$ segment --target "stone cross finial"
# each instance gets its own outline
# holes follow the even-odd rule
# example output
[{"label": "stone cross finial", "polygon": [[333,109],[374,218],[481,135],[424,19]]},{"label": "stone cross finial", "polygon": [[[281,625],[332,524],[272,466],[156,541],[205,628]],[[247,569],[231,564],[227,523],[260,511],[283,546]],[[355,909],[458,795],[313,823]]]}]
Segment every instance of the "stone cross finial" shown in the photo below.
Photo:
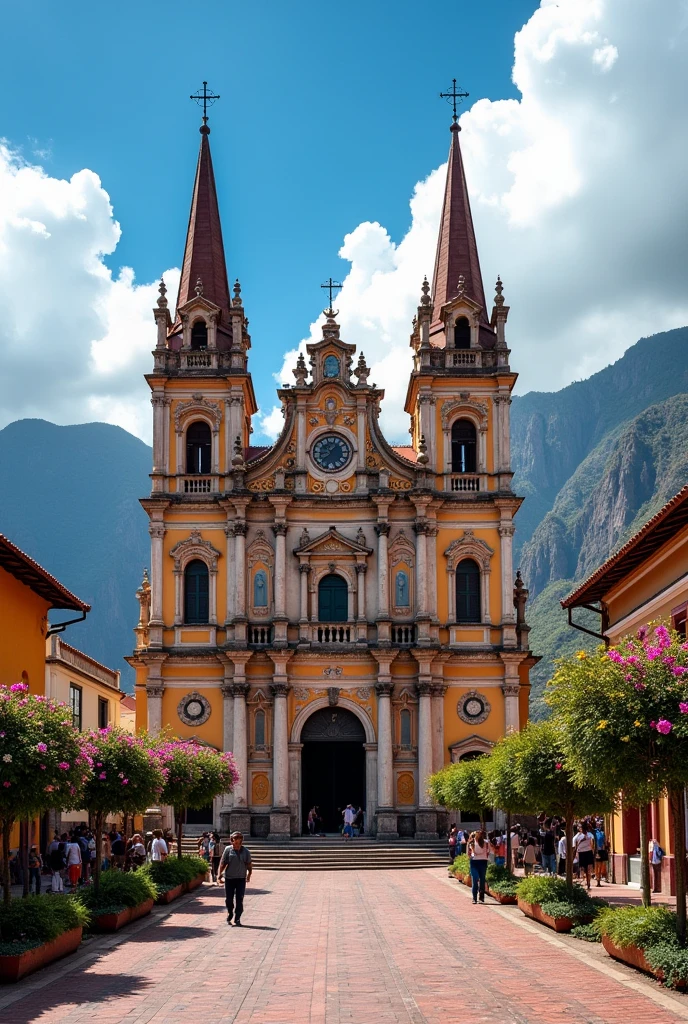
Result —
[{"label": "stone cross finial", "polygon": [[367,384],[368,377],[371,371],[367,366],[363,352],[361,352],[358,361],[356,369],[354,371],[354,375],[357,377],[359,386],[366,386]]},{"label": "stone cross finial", "polygon": [[199,276],[197,280],[195,288],[195,292],[196,296],[201,297],[203,294],[203,286],[201,277]]},{"label": "stone cross finial", "polygon": [[306,365],[303,353],[299,353],[296,366],[292,372],[296,381],[296,386],[301,387],[305,385],[308,374],[308,369]]},{"label": "stone cross finial", "polygon": [[425,275],[422,286],[421,305],[424,306],[429,306],[431,302],[430,295],[430,288],[429,283]]},{"label": "stone cross finial", "polygon": [[238,277],[235,281],[233,288],[234,295],[233,300],[233,305],[241,305],[241,288],[240,283]]},{"label": "stone cross finial", "polygon": [[463,274],[459,276],[458,282],[458,286],[457,297],[461,297],[464,295],[465,285],[465,278]]},{"label": "stone cross finial", "polygon": [[243,465],[243,446],[241,436],[237,435],[233,444],[234,455],[232,459],[232,466],[239,467]]},{"label": "stone cross finial", "polygon": [[495,286],[496,294],[494,300],[495,306],[502,306],[505,300],[502,294],[503,290],[503,285],[501,279],[498,274],[497,282]]},{"label": "stone cross finial", "polygon": [[429,458],[427,454],[427,447],[425,435],[421,433],[419,441],[417,462],[423,466],[427,465],[429,461]]},{"label": "stone cross finial", "polygon": [[157,301],[158,307],[163,308],[167,308],[168,302],[166,298],[166,294],[167,290],[163,279],[161,278],[159,286],[159,297]]}]

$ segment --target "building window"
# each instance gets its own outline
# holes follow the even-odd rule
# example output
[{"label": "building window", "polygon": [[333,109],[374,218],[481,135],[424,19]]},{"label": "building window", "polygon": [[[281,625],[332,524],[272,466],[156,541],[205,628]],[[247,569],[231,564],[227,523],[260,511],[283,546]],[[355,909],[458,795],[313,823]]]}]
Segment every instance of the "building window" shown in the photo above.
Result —
[{"label": "building window", "polygon": [[209,618],[209,578],[208,569],[205,563],[199,560],[193,560],[187,566],[184,573],[184,620],[186,624],[208,624]]},{"label": "building window", "polygon": [[411,732],[411,712],[407,709],[402,709],[400,713],[400,741],[402,747],[410,747],[412,743]]},{"label": "building window", "polygon": [[265,746],[265,712],[262,710],[257,710],[255,714],[255,747],[261,747]]},{"label": "building window", "polygon": [[330,378],[338,377],[340,373],[340,363],[338,358],[333,355],[328,355],[324,361],[324,376]]},{"label": "building window", "polygon": [[474,424],[468,420],[459,419],[452,425],[451,436],[451,449],[452,473],[476,473],[477,434]]},{"label": "building window", "polygon": [[211,472],[211,430],[207,423],[199,421],[191,424],[187,430],[186,439],[186,472],[190,474],[205,474]]},{"label": "building window", "polygon": [[254,608],[265,608],[268,604],[267,575],[265,571],[261,569],[256,572],[254,578],[254,598],[253,602]]},{"label": "building window", "polygon": [[98,696],[98,728],[101,729],[107,728],[109,724],[109,700]]},{"label": "building window", "polygon": [[82,688],[70,682],[69,691],[69,701],[72,718],[72,726],[80,731],[82,727]]},{"label": "building window", "polygon": [[675,630],[685,639],[687,634],[686,631],[686,623],[688,611],[688,604],[685,603],[672,609],[671,614],[671,624],[673,629]]},{"label": "building window", "polygon": [[467,317],[458,317],[455,323],[454,332],[454,347],[458,349],[466,349],[470,348],[471,338],[470,325]]},{"label": "building window", "polygon": [[329,574],[320,581],[318,591],[318,617],[320,622],[332,623],[348,621],[348,590],[346,582],[341,576],[334,574]]},{"label": "building window", "polygon": [[191,349],[196,350],[207,348],[208,339],[207,334],[207,324],[203,321],[196,321],[193,325],[191,335]]},{"label": "building window", "polygon": [[480,570],[476,562],[471,559],[464,559],[459,562],[456,571],[456,617],[457,623],[481,623],[480,590]]}]

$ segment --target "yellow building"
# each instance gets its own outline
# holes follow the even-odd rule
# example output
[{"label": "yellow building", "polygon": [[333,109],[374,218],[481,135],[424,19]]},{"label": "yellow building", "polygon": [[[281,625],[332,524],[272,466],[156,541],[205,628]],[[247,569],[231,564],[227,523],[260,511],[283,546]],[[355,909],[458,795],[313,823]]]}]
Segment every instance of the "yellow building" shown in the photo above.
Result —
[{"label": "yellow building", "polygon": [[[91,607],[74,595],[36,562],[4,536],[0,536],[0,685],[11,685],[18,682],[27,683],[32,694],[46,694],[46,641],[57,640],[56,633],[61,631],[66,621],[76,622],[84,619]],[[48,613],[52,610],[79,613],[77,619],[66,620],[62,615],[62,627],[59,623],[49,626]],[[11,838],[11,846],[17,846],[19,839],[18,824]],[[46,816],[41,841],[47,837],[48,820]],[[38,838],[34,831],[33,842]]]},{"label": "yellow building", "polygon": [[427,795],[426,777],[445,763],[488,750],[506,731],[519,729],[528,717],[530,655],[524,611],[527,592],[512,571],[513,518],[522,501],[511,489],[509,406],[515,379],[505,338],[508,311],[498,279],[492,311],[487,309],[459,143],[459,125],[454,121],[432,291],[425,280],[410,339],[412,363],[406,401],[412,444],[397,446],[386,442],[378,421],[384,391],[371,382],[364,356],[341,336],[334,309],[326,309],[321,340],[297,357],[293,383],[278,390],[285,425],[274,446],[251,445],[251,420],[257,409],[250,373],[250,338],[238,280],[230,297],[207,125],[203,126],[176,312],[173,318],[161,282],[153,372],[147,375],[153,406],[152,494],[141,501],[150,519],[152,573],[137,592],[141,608],[135,654],[138,725],[233,750],[242,777],[234,792],[194,820],[276,837],[302,833],[309,808],[317,803],[330,831],[341,824],[341,808],[350,802],[366,810],[368,830],[384,836],[438,834],[438,812]]},{"label": "yellow building", "polygon": [[[570,623],[575,626],[575,608],[594,609],[600,616],[599,639],[613,646],[625,636],[636,633],[641,626],[656,620],[665,621],[685,636],[688,605],[688,485],[674,497],[631,538],[621,549],[604,563],[580,586],[561,603],[568,611]],[[638,809],[624,807],[622,802],[621,810],[613,817],[611,833],[613,870],[616,882],[640,883],[640,825]],[[674,892],[673,826],[667,799],[660,799],[648,808],[647,826],[649,836],[656,839],[667,854],[662,863],[662,892]]]}]

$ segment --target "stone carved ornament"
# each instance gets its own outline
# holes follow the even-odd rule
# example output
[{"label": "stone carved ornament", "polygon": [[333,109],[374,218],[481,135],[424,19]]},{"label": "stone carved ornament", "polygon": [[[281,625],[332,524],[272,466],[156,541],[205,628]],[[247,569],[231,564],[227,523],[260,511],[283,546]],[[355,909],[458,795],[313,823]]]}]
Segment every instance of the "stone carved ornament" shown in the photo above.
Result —
[{"label": "stone carved ornament", "polygon": [[469,691],[459,699],[457,707],[457,712],[461,720],[469,724],[479,724],[485,721],[488,717],[491,711],[491,706],[486,696],[476,691]]},{"label": "stone carved ornament", "polygon": [[211,706],[207,698],[198,692],[194,692],[187,694],[182,698],[177,707],[178,716],[183,723],[190,726],[194,726],[203,724],[209,719],[211,712]]},{"label": "stone carved ornament", "polygon": [[213,426],[213,432],[218,432],[222,417],[222,413],[218,404],[207,400],[201,393],[196,393],[187,401],[179,402],[176,407],[174,416],[175,420],[175,429],[176,433],[183,433],[183,425],[182,421],[192,414],[197,413],[205,414],[212,420]]}]

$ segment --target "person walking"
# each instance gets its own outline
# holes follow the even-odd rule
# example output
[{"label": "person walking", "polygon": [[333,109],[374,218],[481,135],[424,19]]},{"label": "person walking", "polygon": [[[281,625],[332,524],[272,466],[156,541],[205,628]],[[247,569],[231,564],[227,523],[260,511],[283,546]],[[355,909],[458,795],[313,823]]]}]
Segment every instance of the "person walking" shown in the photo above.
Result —
[{"label": "person walking", "polygon": [[565,833],[562,833],[558,843],[557,851],[558,863],[558,874],[564,876],[566,872],[567,842]]},{"label": "person walking", "polygon": [[344,839],[351,839],[353,836],[353,824],[356,815],[353,807],[351,803],[349,803],[344,810],[343,815],[344,822],[343,835]]},{"label": "person walking", "polygon": [[211,833],[209,845],[209,851],[212,881],[215,882],[217,881],[222,851],[222,846],[219,832],[215,831]]},{"label": "person walking", "polygon": [[53,893],[62,893],[64,890],[62,871],[65,865],[65,845],[67,838],[66,833],[62,837],[62,842],[56,831],[53,841],[49,845],[46,851],[46,859],[47,865],[51,872],[51,887],[50,891]]},{"label": "person walking", "polygon": [[163,862],[167,859],[168,853],[168,848],[163,836],[162,829],[153,829],[153,840],[151,846],[151,860],[154,862]]},{"label": "person walking", "polygon": [[573,840],[574,849],[578,856],[579,869],[585,872],[586,886],[589,891],[591,887],[591,875],[594,862],[595,845],[594,836],[589,832],[585,823],[581,822],[578,827],[578,831]]},{"label": "person walking", "polygon": [[542,839],[542,862],[543,870],[549,875],[554,877],[557,873],[555,837],[553,824],[550,822],[543,832]]},{"label": "person walking", "polygon": [[65,846],[65,856],[69,883],[72,890],[76,889],[81,876],[82,864],[82,857],[81,850],[79,845],[72,836]]},{"label": "person walking", "polygon": [[479,901],[484,904],[485,886],[485,879],[488,862],[490,845],[485,831],[481,829],[472,834],[469,840],[467,848],[470,865],[470,872],[472,883],[472,897],[474,905]]},{"label": "person walking", "polygon": [[250,851],[243,844],[243,833],[235,830],[230,836],[230,845],[225,848],[220,861],[218,877],[218,883],[222,882],[224,875],[227,915],[227,923],[231,926],[233,916],[235,926],[240,926],[244,908],[244,900],[247,883],[250,881],[253,869]]},{"label": "person walking", "polygon": [[603,820],[599,819],[594,830],[595,850],[595,870],[596,886],[600,888],[602,879],[608,881],[609,844],[605,833]]},{"label": "person walking", "polygon": [[448,850],[450,863],[452,864],[457,854],[458,836],[458,831],[455,824],[450,825],[450,831],[448,837]]},{"label": "person walking", "polygon": [[29,893],[31,892],[32,884],[35,880],[35,889],[36,895],[40,895],[41,889],[41,873],[43,865],[43,860],[35,844],[30,847],[28,858],[29,880]]},{"label": "person walking", "polygon": [[535,839],[531,836],[529,836],[526,841],[523,856],[523,861],[524,873],[526,877],[532,875],[534,865],[537,861],[537,852],[535,844]]},{"label": "person walking", "polygon": [[652,871],[653,879],[653,892],[657,893],[661,893],[661,877],[662,861],[664,856],[664,852],[657,840],[655,838],[651,838],[648,844],[649,859]]}]

